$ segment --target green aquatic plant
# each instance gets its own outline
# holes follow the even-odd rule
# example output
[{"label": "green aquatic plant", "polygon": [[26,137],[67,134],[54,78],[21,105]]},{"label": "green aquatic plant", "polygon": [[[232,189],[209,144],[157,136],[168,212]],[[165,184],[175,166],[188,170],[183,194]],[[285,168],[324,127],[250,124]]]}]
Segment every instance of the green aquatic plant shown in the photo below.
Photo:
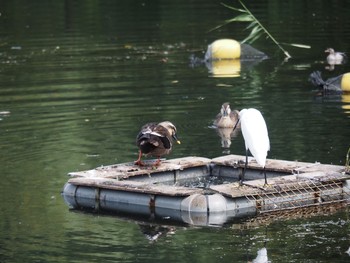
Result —
[{"label": "green aquatic plant", "polygon": [[222,24],[210,30],[211,31],[215,30],[233,22],[250,22],[246,28],[251,30],[249,35],[245,39],[240,42],[243,43],[247,43],[251,44],[262,36],[265,35],[273,41],[284,54],[285,54],[286,58],[292,58],[288,51],[286,51],[281,45],[287,45],[296,47],[301,48],[311,48],[310,46],[301,44],[281,43],[276,40],[262,24],[252,13],[244,4],[241,0],[238,0],[241,5],[243,9],[237,8],[221,3],[224,6],[230,9],[242,13],[235,17],[227,20]]}]

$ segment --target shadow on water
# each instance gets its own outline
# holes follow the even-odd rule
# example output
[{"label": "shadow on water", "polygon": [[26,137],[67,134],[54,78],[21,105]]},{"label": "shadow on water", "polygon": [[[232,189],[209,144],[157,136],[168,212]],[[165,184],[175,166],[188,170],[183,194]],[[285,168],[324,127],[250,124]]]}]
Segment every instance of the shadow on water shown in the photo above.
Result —
[{"label": "shadow on water", "polygon": [[[256,260],[268,257],[270,260],[276,257],[275,252],[284,253],[283,260],[298,260],[302,261],[308,258],[314,258],[317,254],[321,254],[327,261],[342,254],[342,259],[346,259],[346,251],[342,251],[343,247],[347,248],[348,244],[343,240],[339,240],[334,236],[330,238],[326,232],[332,231],[327,229],[335,227],[339,231],[348,227],[348,221],[342,219],[348,211],[343,205],[336,207],[335,205],[326,207],[315,207],[312,209],[301,209],[293,212],[285,211],[281,213],[263,215],[250,219],[236,219],[228,222],[224,225],[211,225],[211,228],[203,227],[203,221],[198,220],[198,226],[177,223],[165,218],[160,219],[154,218],[132,217],[119,214],[116,218],[116,214],[100,213],[96,214],[99,218],[109,220],[114,220],[108,228],[111,228],[111,233],[116,232],[113,228],[116,223],[137,226],[134,230],[137,238],[145,241],[152,245],[155,250],[162,246],[167,247],[167,250],[178,250],[177,240],[193,245],[193,241],[198,246],[198,250],[191,255],[194,256],[205,252],[206,237],[210,239],[210,246],[220,251],[232,247],[222,257],[234,257],[244,260]],[[335,243],[339,245],[332,251],[325,251],[320,244],[331,246]],[[289,250],[285,247],[291,242],[299,249],[285,253]],[[306,253],[298,253],[303,246],[314,247]],[[74,210],[81,217],[90,217],[92,214]],[[110,244],[118,243],[116,239],[109,240]],[[210,252],[207,256],[216,258]],[[222,241],[219,243],[220,236]],[[300,241],[301,236],[303,241]]]}]

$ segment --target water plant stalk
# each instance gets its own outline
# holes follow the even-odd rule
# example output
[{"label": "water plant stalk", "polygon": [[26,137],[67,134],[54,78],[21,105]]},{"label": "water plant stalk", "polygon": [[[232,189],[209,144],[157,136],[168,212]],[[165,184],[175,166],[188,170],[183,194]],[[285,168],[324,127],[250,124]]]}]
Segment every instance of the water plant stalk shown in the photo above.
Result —
[{"label": "water plant stalk", "polygon": [[252,13],[244,4],[241,0],[238,0],[239,2],[245,10],[253,19],[259,26],[268,36],[282,51],[286,56],[287,58],[291,58],[291,56],[280,44],[268,31],[260,22]]},{"label": "water plant stalk", "polygon": [[277,41],[266,28],[253,14],[246,6],[241,0],[238,0],[243,9],[237,8],[221,3],[224,6],[235,11],[243,13],[233,18],[226,20],[224,23],[210,30],[211,31],[215,30],[219,28],[232,22],[251,22],[247,27],[247,29],[251,29],[250,35],[240,42],[243,43],[247,42],[251,43],[258,39],[264,33],[276,44],[279,49],[283,52],[287,59],[292,58],[288,51],[285,50],[282,46],[282,44],[296,47],[301,48],[311,48],[310,46],[302,44],[282,43]]}]

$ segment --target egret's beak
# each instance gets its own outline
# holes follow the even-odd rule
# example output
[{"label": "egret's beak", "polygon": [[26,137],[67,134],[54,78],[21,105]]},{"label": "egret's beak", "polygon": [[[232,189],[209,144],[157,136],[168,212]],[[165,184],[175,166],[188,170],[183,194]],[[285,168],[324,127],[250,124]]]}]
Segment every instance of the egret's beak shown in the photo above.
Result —
[{"label": "egret's beak", "polygon": [[232,131],[234,131],[236,128],[240,120],[239,117]]}]

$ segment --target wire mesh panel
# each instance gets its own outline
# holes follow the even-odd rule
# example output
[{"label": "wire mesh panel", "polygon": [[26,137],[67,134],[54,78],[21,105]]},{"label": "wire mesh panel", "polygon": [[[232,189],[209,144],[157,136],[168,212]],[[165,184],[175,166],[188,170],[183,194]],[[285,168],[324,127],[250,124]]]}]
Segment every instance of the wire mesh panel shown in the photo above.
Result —
[{"label": "wire mesh panel", "polygon": [[278,183],[274,185],[273,190],[262,191],[257,194],[251,195],[246,195],[246,198],[256,203],[257,212],[263,213],[282,210],[299,208],[318,205],[343,202],[349,202],[350,198],[350,190],[344,186],[347,182],[342,178],[331,176],[324,176],[326,177],[314,178],[304,178],[286,182]]}]

